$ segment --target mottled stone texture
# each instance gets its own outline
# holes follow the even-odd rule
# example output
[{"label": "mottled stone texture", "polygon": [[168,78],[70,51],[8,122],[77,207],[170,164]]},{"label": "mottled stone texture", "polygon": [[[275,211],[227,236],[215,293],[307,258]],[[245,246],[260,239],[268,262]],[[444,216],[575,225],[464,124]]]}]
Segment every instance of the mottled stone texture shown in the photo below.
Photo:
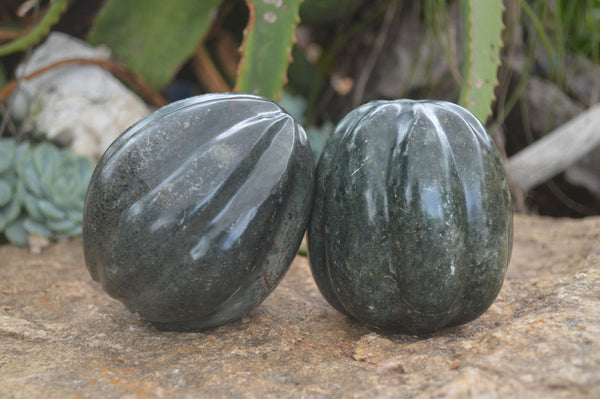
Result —
[{"label": "mottled stone texture", "polygon": [[83,242],[85,260],[92,277],[101,283],[107,293],[162,329],[177,330],[193,330],[216,326],[241,317],[265,299],[287,272],[302,239],[310,215],[314,186],[314,168],[311,150],[303,129],[275,103],[259,97],[242,94],[223,93],[193,97],[163,107],[134,125],[111,145],[98,164],[90,181],[83,216]]},{"label": "mottled stone texture", "polygon": [[578,220],[556,220],[516,215],[513,259],[503,289],[491,308],[475,321],[421,338],[399,334],[382,334],[341,315],[324,300],[313,282],[306,259],[298,257],[280,285],[266,301],[240,321],[200,333],[159,332],[138,318],[117,301],[110,299],[86,272],[80,241],[56,244],[38,255],[10,246],[0,246],[0,398],[52,397],[153,398],[241,397],[384,398],[432,397],[573,398],[600,397],[600,217]]},{"label": "mottled stone texture", "polygon": [[425,334],[473,320],[489,307],[500,291],[510,257],[512,242],[512,212],[509,188],[500,156],[481,123],[466,109],[446,101],[372,101],[352,111],[339,123],[326,145],[317,168],[315,198],[308,234],[309,255],[316,283],[327,300],[340,311],[366,323],[389,330]]}]

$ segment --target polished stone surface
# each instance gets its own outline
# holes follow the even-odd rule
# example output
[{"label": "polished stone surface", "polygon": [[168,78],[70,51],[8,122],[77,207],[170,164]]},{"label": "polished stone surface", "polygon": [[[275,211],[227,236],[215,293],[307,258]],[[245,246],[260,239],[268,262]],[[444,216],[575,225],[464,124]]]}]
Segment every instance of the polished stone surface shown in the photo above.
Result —
[{"label": "polished stone surface", "polygon": [[372,102],[353,111],[339,124],[326,146],[318,167],[314,209],[309,228],[308,243],[313,274],[322,293],[332,305],[342,312],[374,326],[420,334],[436,331],[446,326],[465,323],[477,317],[489,307],[500,290],[510,257],[512,242],[512,213],[509,189],[500,156],[481,124],[467,111],[451,103],[400,100]]},{"label": "polished stone surface", "polygon": [[241,317],[264,300],[284,276],[300,244],[307,223],[312,202],[314,175],[311,151],[304,131],[292,118],[274,103],[255,96],[235,94],[218,94],[190,98],[164,107],[137,123],[112,144],[98,164],[91,181],[85,205],[83,238],[86,264],[93,278],[101,283],[106,292],[146,319],[165,329],[199,329],[221,324]]}]

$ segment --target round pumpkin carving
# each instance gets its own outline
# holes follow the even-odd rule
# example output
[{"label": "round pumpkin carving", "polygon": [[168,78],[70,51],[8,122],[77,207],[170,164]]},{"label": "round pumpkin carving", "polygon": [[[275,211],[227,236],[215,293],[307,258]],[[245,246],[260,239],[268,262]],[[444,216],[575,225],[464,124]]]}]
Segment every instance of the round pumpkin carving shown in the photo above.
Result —
[{"label": "round pumpkin carving", "polygon": [[314,168],[311,150],[303,129],[275,103],[256,96],[239,94],[214,94],[195,97],[167,105],[133,125],[112,144],[101,159],[92,176],[85,203],[83,233],[85,262],[93,279],[100,282],[107,293],[161,329],[194,330],[215,326],[240,318],[265,299],[286,273],[299,246],[309,219],[314,187]]},{"label": "round pumpkin carving", "polygon": [[512,212],[509,188],[499,153],[481,123],[465,109],[449,102],[398,100],[371,102],[352,111],[338,125],[327,143],[317,169],[315,201],[308,232],[309,255],[313,274],[322,295],[339,311],[373,326],[416,334],[425,334],[475,319],[489,307],[500,291],[510,258],[512,243]]}]

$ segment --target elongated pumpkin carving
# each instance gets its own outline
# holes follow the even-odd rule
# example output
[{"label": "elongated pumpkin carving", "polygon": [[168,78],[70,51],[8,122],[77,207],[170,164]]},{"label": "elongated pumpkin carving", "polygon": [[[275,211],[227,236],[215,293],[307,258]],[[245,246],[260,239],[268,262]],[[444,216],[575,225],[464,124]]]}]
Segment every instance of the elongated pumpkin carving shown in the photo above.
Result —
[{"label": "elongated pumpkin carving", "polygon": [[163,107],[131,127],[110,146],[95,169],[86,197],[83,233],[85,261],[93,279],[100,282],[107,293],[161,329],[193,330],[216,326],[241,317],[263,301],[276,286],[289,268],[302,239],[309,217],[314,187],[314,167],[309,145],[303,129],[276,104],[260,97],[240,94],[212,94],[187,99]]},{"label": "elongated pumpkin carving", "polygon": [[349,113],[340,123],[328,141],[318,166],[314,208],[308,232],[309,253],[313,275],[324,297],[339,311],[373,326],[416,334],[430,333],[451,325],[466,323],[481,315],[491,304],[501,289],[512,249],[512,213],[509,189],[500,156],[480,122],[466,110],[449,102],[397,100],[371,102]]}]

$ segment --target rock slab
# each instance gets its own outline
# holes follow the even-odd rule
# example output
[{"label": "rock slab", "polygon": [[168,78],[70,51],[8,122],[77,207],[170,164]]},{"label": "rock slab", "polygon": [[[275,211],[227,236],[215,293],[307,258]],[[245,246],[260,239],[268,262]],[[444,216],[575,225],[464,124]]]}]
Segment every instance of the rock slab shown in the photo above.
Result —
[{"label": "rock slab", "polygon": [[600,397],[600,216],[581,220],[544,218],[516,215],[514,255],[502,291],[492,307],[475,321],[421,338],[372,330],[339,314],[322,298],[313,281],[306,259],[299,256],[276,291],[247,317],[235,323],[198,333],[158,332],[108,296],[91,279],[83,263],[81,240],[59,243],[38,254],[7,245],[0,248],[0,398],[48,397],[159,398],[213,397],[217,398],[308,397],[393,398],[536,397],[571,398]]}]

